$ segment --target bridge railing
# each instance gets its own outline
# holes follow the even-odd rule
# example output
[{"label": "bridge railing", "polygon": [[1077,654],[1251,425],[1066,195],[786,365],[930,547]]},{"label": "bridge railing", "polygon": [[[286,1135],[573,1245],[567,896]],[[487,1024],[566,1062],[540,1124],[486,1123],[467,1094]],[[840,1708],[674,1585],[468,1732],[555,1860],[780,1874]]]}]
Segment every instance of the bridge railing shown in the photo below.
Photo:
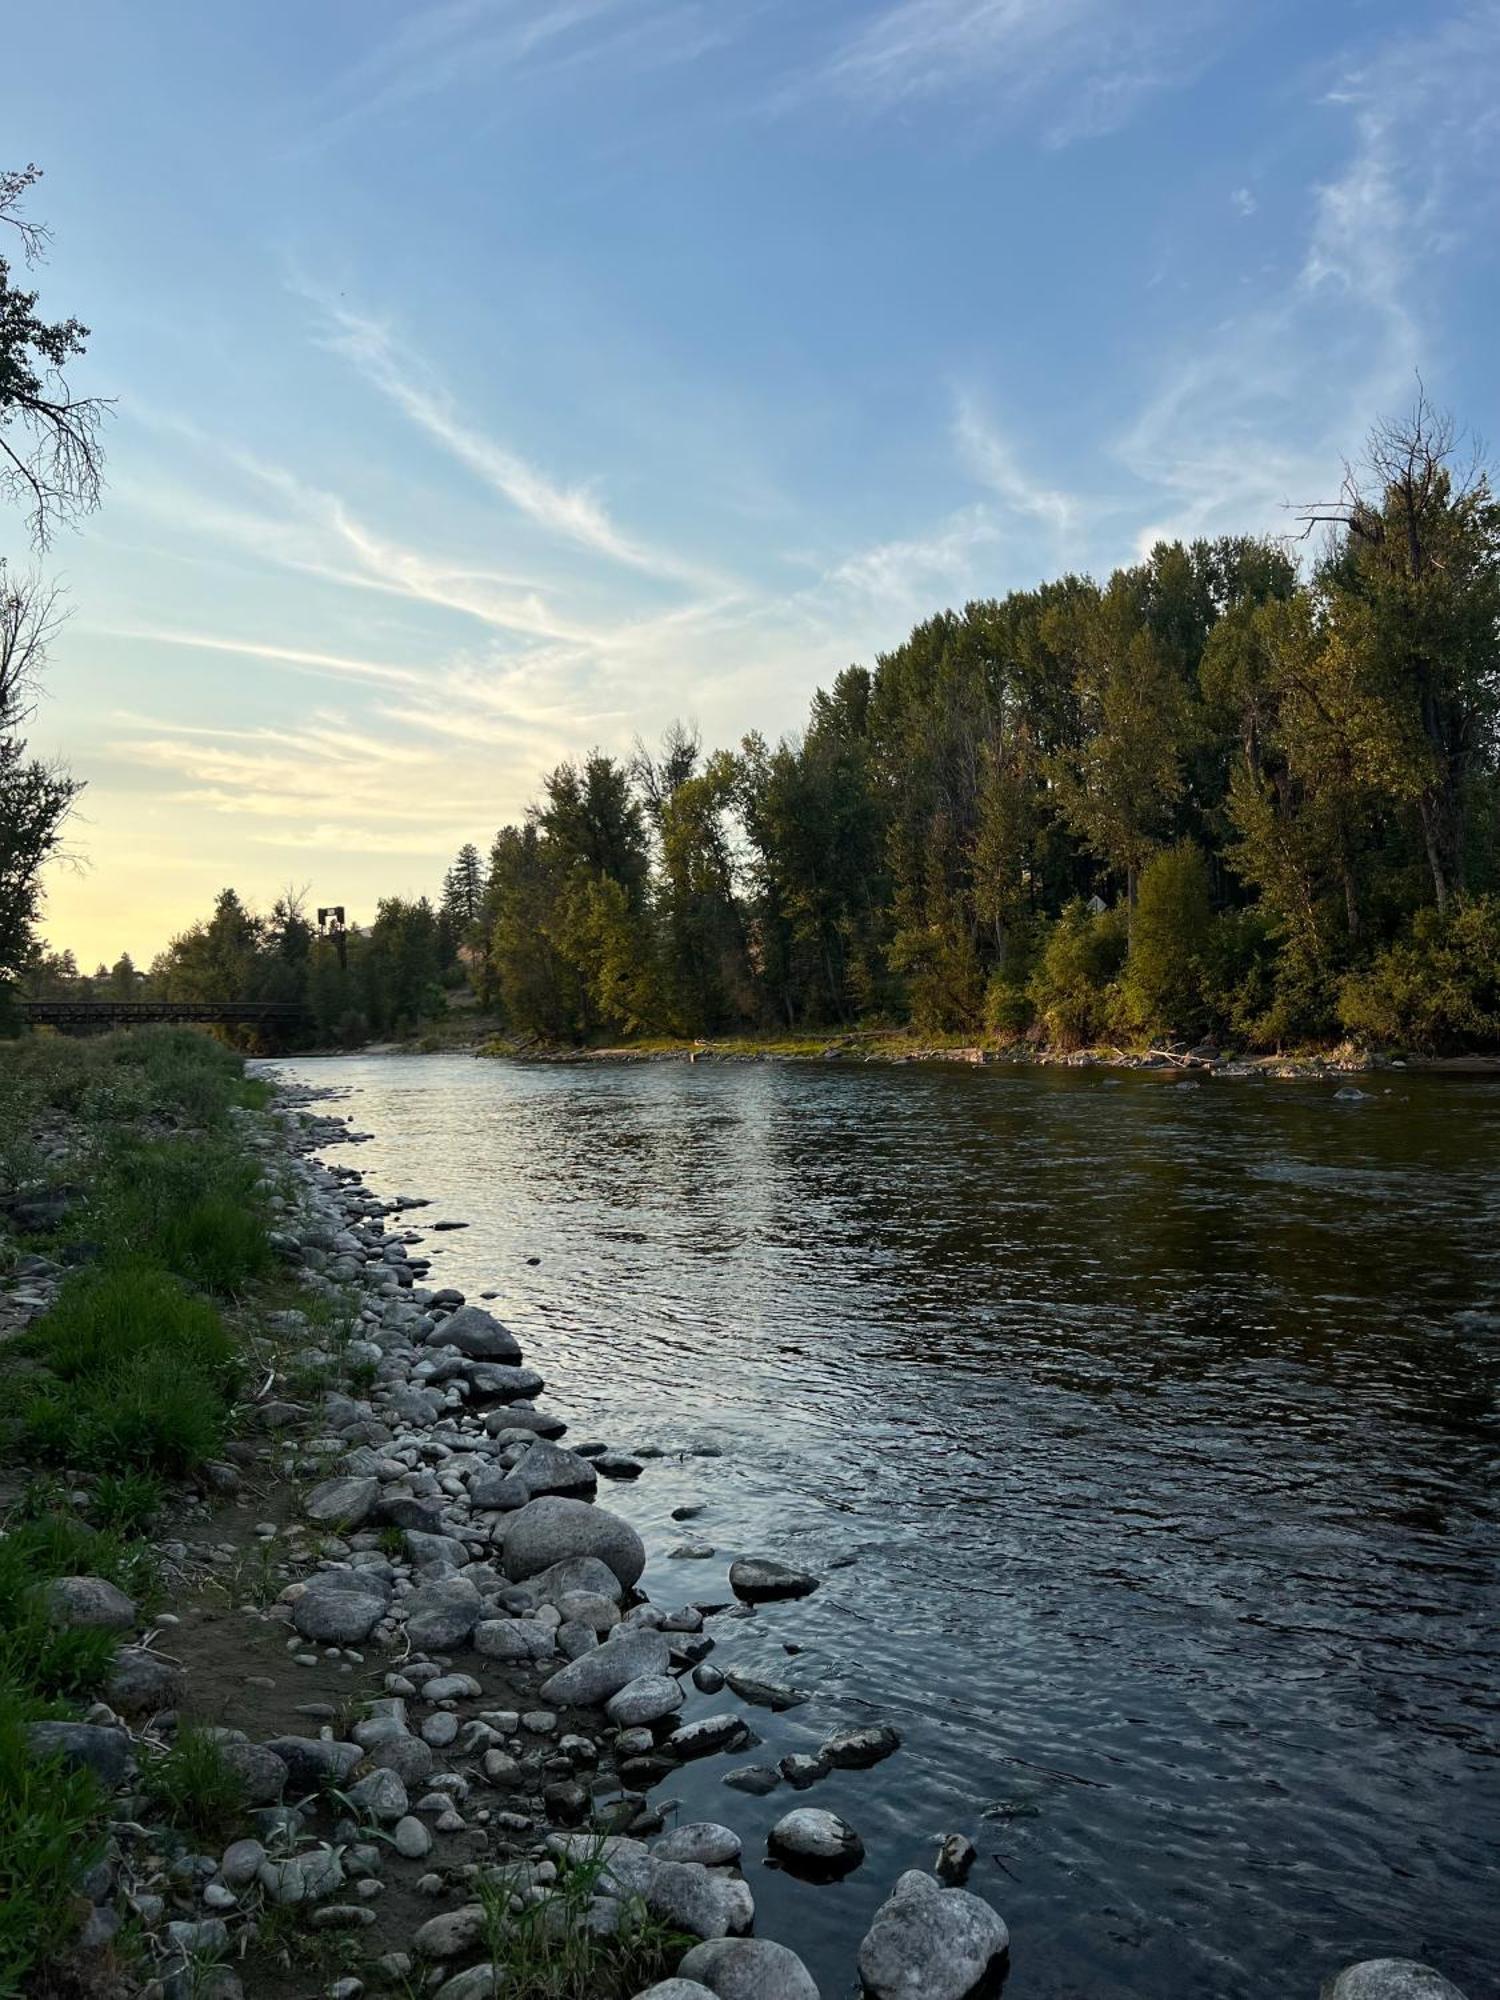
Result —
[{"label": "bridge railing", "polygon": [[186,1001],[87,999],[31,999],[20,1002],[22,1013],[32,1025],[58,1026],[165,1024],[227,1024],[257,1026],[292,1025],[307,1019],[307,1010],[297,1002],[255,1001]]}]

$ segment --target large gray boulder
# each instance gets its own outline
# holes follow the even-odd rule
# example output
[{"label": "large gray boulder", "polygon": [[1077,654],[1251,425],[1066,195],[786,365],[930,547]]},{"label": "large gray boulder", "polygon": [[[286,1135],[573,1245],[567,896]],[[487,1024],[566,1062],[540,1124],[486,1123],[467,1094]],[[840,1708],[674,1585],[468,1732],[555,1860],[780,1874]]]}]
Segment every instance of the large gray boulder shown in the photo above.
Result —
[{"label": "large gray boulder", "polygon": [[545,1385],[543,1377],[533,1368],[485,1361],[471,1361],[464,1366],[463,1371],[475,1399],[506,1402],[522,1399],[530,1400],[542,1393]]},{"label": "large gray boulder", "polygon": [[541,1698],[558,1706],[600,1706],[633,1681],[647,1675],[664,1675],[671,1659],[668,1639],[649,1627],[617,1628],[608,1640],[559,1669],[541,1687]]},{"label": "large gray boulder", "polygon": [[448,1650],[467,1641],[483,1614],[482,1600],[476,1586],[466,1578],[457,1576],[425,1584],[405,1600],[406,1632],[411,1644],[424,1652]]},{"label": "large gray boulder", "polygon": [[768,1940],[734,1938],[705,1942],[691,1949],[678,1965],[678,1979],[699,1982],[718,2000],[821,2000],[818,1987],[800,1959],[786,1947]]},{"label": "large gray boulder", "polygon": [[481,1308],[473,1305],[460,1308],[439,1323],[426,1338],[429,1346],[454,1348],[472,1359],[518,1365],[522,1359],[521,1348],[514,1335],[494,1316]]},{"label": "large gray boulder", "polygon": [[546,1496],[532,1500],[512,1518],[505,1533],[504,1572],[513,1581],[523,1581],[571,1558],[592,1556],[604,1563],[627,1590],[636,1584],[645,1566],[645,1551],[638,1533],[619,1517],[598,1506],[568,1497]]},{"label": "large gray boulder", "polygon": [[1439,1971],[1420,1962],[1390,1958],[1363,1961],[1350,1966],[1323,1983],[1319,2000],[1464,2000],[1464,1995]]},{"label": "large gray boulder", "polygon": [[508,1476],[527,1500],[549,1495],[562,1495],[585,1499],[592,1498],[597,1489],[597,1475],[590,1461],[557,1444],[539,1438],[526,1451]]},{"label": "large gray boulder", "polygon": [[44,1598],[51,1623],[77,1628],[123,1631],[131,1630],[137,1622],[136,1605],[117,1586],[103,1578],[91,1576],[56,1577],[45,1586]]},{"label": "large gray boulder", "polygon": [[935,1878],[915,1870],[901,1874],[889,1899],[881,1905],[858,1953],[858,1970],[866,1993],[874,2000],[964,2000],[1008,1948],[1008,1927],[988,1904],[965,1890],[943,1888]]}]

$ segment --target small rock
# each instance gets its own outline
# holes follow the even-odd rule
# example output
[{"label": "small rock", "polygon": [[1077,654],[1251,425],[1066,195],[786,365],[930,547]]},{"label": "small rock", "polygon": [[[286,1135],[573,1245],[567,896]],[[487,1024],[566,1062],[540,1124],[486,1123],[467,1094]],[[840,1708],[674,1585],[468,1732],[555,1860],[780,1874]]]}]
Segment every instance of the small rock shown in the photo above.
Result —
[{"label": "small rock", "polygon": [[858,1971],[871,2000],[965,2000],[1008,1947],[1007,1925],[986,1902],[964,1890],[942,1887],[933,1877],[914,1870],[901,1875],[889,1899],[881,1905],[858,1951]]},{"label": "small rock", "polygon": [[725,1786],[752,1796],[765,1796],[777,1789],[781,1782],[781,1774],[774,1768],[753,1765],[736,1768],[725,1774],[721,1781]]},{"label": "small rock", "polygon": [[1465,2000],[1461,1991],[1436,1969],[1419,1962],[1400,1959],[1379,1959],[1357,1962],[1323,1983],[1319,2000]]},{"label": "small rock", "polygon": [[605,1711],[610,1721],[622,1728],[643,1727],[661,1720],[681,1707],[683,1700],[682,1689],[676,1680],[666,1674],[645,1674],[630,1681],[606,1702]]},{"label": "small rock", "polygon": [[137,1621],[137,1609],[133,1601],[107,1579],[89,1576],[56,1577],[45,1586],[44,1596],[49,1618],[55,1624],[76,1628],[121,1631],[133,1629]]},{"label": "small rock", "polygon": [[431,1851],[433,1844],[432,1836],[420,1820],[409,1815],[400,1819],[394,1827],[393,1842],[397,1853],[407,1860],[415,1861],[425,1858]]},{"label": "small rock", "polygon": [[680,1980],[701,1982],[719,2000],[820,2000],[819,1989],[800,1959],[787,1948],[770,1940],[746,1939],[719,1940],[700,1944],[688,1952],[677,1967]]}]

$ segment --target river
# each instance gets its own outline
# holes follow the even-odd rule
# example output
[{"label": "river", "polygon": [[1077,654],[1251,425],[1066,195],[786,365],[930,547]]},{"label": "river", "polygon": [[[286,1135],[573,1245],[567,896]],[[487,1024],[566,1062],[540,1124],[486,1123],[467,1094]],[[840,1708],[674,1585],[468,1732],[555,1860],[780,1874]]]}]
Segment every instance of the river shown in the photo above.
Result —
[{"label": "river", "polygon": [[[689,1816],[726,1818],[743,1833],[763,1932],[800,1950],[831,2000],[850,1992],[856,1941],[900,1867],[930,1865],[940,1835],[967,1831],[981,1852],[971,1882],[1011,1924],[1010,2000],[1227,2000],[1308,1995],[1340,1964],[1385,1953],[1428,1959],[1480,2000],[1500,1970],[1500,1597],[1495,1473],[1500,1460],[1500,1085],[1386,1073],[1348,1104],[1327,1084],[1174,1081],[1094,1070],[685,1063],[516,1066],[461,1057],[347,1057],[282,1064],[298,1079],[344,1089],[354,1125],[375,1135],[352,1158],[377,1192],[432,1197],[415,1224],[451,1216],[469,1228],[425,1236],[436,1282],[495,1292],[572,1434],[670,1454],[603,1496],[646,1534],[653,1600],[723,1600],[729,1558],[767,1552],[825,1576],[815,1597],[716,1625],[719,1660],[811,1688],[814,1701],[782,1716],[751,1710],[769,1762],[847,1722],[894,1720],[905,1748],[880,1768],[757,1800],[720,1787],[725,1758],[690,1767],[665,1787]],[[812,1887],[758,1864],[765,1828],[794,1802],[838,1810],[864,1835],[869,1858],[841,1885]],[[689,1535],[717,1545],[711,1562],[667,1557]]]}]

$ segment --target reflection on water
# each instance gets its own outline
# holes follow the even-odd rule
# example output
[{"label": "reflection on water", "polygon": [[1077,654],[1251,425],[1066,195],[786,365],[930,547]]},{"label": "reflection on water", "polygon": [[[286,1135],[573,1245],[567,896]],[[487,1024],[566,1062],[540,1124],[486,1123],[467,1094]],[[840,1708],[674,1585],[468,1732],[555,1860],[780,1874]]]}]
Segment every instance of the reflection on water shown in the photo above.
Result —
[{"label": "reflection on water", "polygon": [[[607,1495],[648,1533],[653,1597],[723,1599],[727,1560],[757,1550],[805,1561],[828,1577],[813,1599],[716,1624],[720,1659],[815,1689],[808,1708],[754,1717],[768,1761],[843,1722],[890,1716],[907,1748],[875,1772],[838,1774],[810,1795],[860,1828],[870,1859],[841,1885],[816,1888],[749,1864],[766,1933],[799,1945],[832,2000],[850,1991],[855,1941],[900,1867],[928,1864],[943,1832],[971,1831],[981,1848],[973,1883],[1012,1924],[1011,1998],[1312,1995],[1330,1968],[1387,1952],[1435,1961],[1478,2000],[1500,1960],[1496,1515],[1500,1093],[1490,1084],[1402,1077],[1361,1105],[1335,1104],[1330,1086],[1171,1082],[1090,1072],[675,1065],[517,1068],[456,1058],[354,1058],[288,1064],[295,1075],[351,1088],[347,1109],[376,1138],[355,1157],[378,1191],[424,1194],[470,1229],[427,1238],[436,1281],[495,1290],[575,1435],[667,1449],[638,1486]],[[728,1816],[754,1845],[792,1797],[755,1800],[721,1790],[722,1758],[687,1770],[669,1788],[692,1816]],[[714,1562],[668,1561],[684,1500],[706,1503],[690,1532],[718,1544]]]}]

